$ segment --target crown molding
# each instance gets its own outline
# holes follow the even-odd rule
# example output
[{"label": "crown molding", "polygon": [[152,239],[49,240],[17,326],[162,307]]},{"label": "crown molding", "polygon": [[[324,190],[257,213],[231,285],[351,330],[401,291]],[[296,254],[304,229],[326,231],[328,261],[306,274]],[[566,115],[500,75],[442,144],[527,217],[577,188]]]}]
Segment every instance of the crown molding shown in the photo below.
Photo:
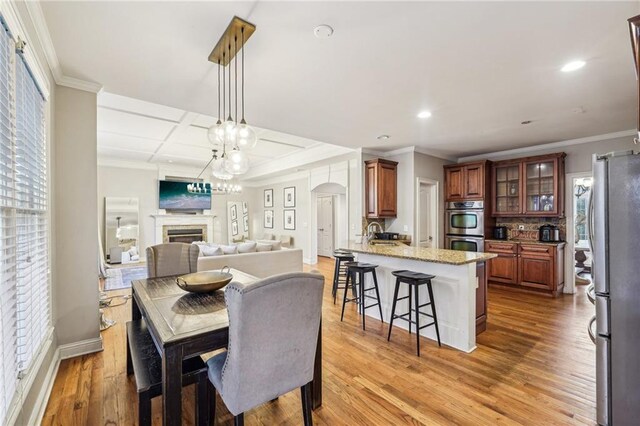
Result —
[{"label": "crown molding", "polygon": [[50,69],[56,84],[62,86],[95,93],[99,93],[102,89],[102,85],[98,83],[84,80],[64,75],[56,53],[42,9],[39,2],[35,1],[24,2],[31,20],[35,29],[36,36],[44,52],[46,60]]},{"label": "crown molding", "polygon": [[525,147],[501,151],[470,156],[458,158],[457,163],[488,159],[498,159],[504,157],[509,157],[514,155],[525,154],[552,149],[561,148],[569,146],[589,143],[627,137],[632,137],[638,134],[636,129],[622,131],[580,138],[561,141],[544,144]]}]

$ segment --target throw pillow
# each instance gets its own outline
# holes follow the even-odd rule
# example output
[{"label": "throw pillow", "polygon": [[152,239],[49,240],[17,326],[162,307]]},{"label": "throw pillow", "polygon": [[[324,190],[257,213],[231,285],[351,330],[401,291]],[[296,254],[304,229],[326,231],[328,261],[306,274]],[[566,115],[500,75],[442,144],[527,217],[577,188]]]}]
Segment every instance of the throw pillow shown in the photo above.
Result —
[{"label": "throw pillow", "polygon": [[256,242],[245,242],[237,245],[238,251],[238,253],[248,253],[255,252],[256,250]]},{"label": "throw pillow", "polygon": [[235,245],[229,245],[225,246],[225,245],[220,246],[220,247],[224,255],[237,254],[238,252],[238,247]]},{"label": "throw pillow", "polygon": [[272,245],[270,244],[257,243],[256,247],[256,251],[258,252],[262,252],[271,251],[272,249]]},{"label": "throw pillow", "polygon": [[221,248],[216,246],[217,247],[213,247],[206,245],[199,245],[200,251],[201,252],[203,256],[218,256],[223,254],[223,252]]}]

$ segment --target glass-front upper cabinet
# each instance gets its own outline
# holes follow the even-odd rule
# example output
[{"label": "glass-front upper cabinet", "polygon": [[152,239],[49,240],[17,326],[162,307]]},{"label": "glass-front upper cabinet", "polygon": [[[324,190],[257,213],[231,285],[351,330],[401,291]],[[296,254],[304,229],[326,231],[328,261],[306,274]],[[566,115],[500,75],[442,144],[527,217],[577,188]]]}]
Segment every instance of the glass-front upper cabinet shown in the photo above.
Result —
[{"label": "glass-front upper cabinet", "polygon": [[564,189],[564,153],[557,153],[548,155],[497,162],[493,164],[493,216],[503,216],[507,217],[524,216],[564,217],[563,197]]},{"label": "glass-front upper cabinet", "polygon": [[501,215],[508,216],[514,214],[520,214],[522,211],[520,201],[521,184],[520,177],[520,163],[514,163],[494,167],[495,189],[495,195],[494,215]]},{"label": "glass-front upper cabinet", "polygon": [[548,161],[530,162],[525,163],[525,195],[524,199],[525,203],[525,213],[542,214],[557,214],[557,159],[552,159]]}]

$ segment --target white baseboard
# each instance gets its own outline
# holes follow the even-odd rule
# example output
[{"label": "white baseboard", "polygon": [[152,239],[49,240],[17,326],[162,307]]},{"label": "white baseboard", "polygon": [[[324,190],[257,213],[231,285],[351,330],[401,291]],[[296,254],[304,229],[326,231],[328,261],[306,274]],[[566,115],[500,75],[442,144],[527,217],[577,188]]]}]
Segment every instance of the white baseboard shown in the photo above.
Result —
[{"label": "white baseboard", "polygon": [[96,352],[99,352],[103,350],[102,337],[98,337],[93,339],[89,339],[64,345],[60,345],[57,350],[59,351],[60,359],[61,360]]},{"label": "white baseboard", "polygon": [[36,425],[41,424],[57,374],[61,360],[60,357],[60,349],[56,348],[48,370],[44,379],[42,388],[41,388],[37,398],[39,406],[34,407],[28,423],[30,425]]},{"label": "white baseboard", "polygon": [[61,360],[92,353],[98,352],[103,350],[102,337],[92,339],[88,339],[83,341],[58,346],[55,351],[45,377],[37,399],[38,405],[33,408],[28,424],[33,425],[41,424],[58,371]]}]

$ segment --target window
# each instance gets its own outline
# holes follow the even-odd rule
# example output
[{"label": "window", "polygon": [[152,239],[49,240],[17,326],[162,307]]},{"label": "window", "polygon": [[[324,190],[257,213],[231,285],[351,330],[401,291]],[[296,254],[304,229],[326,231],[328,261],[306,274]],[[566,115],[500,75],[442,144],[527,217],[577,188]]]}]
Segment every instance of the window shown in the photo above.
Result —
[{"label": "window", "polygon": [[24,59],[16,50],[16,43],[8,31],[4,22],[0,21],[0,111],[0,424],[4,424],[19,385],[19,374],[28,369],[44,342],[50,328],[49,255],[47,160],[44,111],[45,101]]}]

